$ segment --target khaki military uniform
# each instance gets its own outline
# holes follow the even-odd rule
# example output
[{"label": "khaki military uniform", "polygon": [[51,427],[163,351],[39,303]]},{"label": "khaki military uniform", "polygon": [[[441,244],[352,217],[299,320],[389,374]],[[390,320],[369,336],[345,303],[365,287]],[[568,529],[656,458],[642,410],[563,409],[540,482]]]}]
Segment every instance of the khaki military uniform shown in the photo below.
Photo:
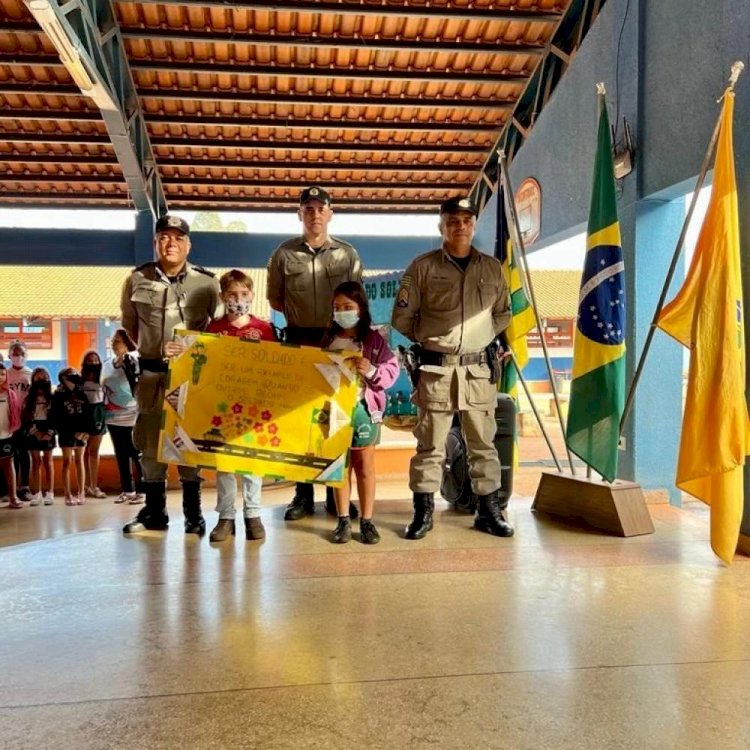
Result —
[{"label": "khaki military uniform", "polygon": [[414,432],[418,442],[417,451],[410,464],[410,488],[413,492],[432,493],[439,489],[446,439],[455,411],[459,411],[467,446],[472,488],[477,495],[489,495],[501,486],[500,462],[494,445],[496,388],[490,381],[490,369],[483,356],[483,349],[510,323],[509,296],[499,261],[472,248],[471,257],[465,272],[444,249],[434,250],[415,259],[408,267],[402,279],[392,317],[392,326],[425,350],[424,360],[419,369],[419,380],[413,399],[419,408],[419,420]]},{"label": "khaki military uniform", "polygon": [[[166,480],[167,465],[157,461],[159,436],[167,366],[164,350],[165,344],[172,340],[174,329],[181,328],[203,331],[217,314],[220,304],[220,290],[218,281],[213,273],[188,263],[174,281],[170,281],[155,261],[138,266],[124,282],[121,299],[121,320],[123,327],[138,346],[141,364],[141,373],[136,392],[138,413],[133,433],[134,444],[141,451],[144,480],[148,482]],[[181,479],[188,481],[198,479],[198,469],[179,466]]]},{"label": "khaki military uniform", "polygon": [[340,284],[347,281],[361,281],[362,269],[359,257],[354,247],[340,239],[332,237],[317,251],[313,250],[302,236],[283,242],[273,253],[268,263],[267,298],[272,308],[285,314],[291,341],[317,346],[331,319],[331,306],[334,289]]}]

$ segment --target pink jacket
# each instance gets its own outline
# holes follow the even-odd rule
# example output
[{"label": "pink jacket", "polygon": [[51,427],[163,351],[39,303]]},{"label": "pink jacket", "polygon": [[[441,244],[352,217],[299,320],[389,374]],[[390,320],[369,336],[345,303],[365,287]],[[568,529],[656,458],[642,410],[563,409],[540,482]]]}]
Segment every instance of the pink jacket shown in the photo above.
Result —
[{"label": "pink jacket", "polygon": [[16,432],[21,427],[21,401],[17,393],[13,390],[7,389],[6,391],[8,399],[9,423],[9,431],[11,434]]},{"label": "pink jacket", "polygon": [[376,331],[371,329],[362,343],[363,348],[362,356],[370,360],[375,369],[372,376],[364,379],[364,399],[373,423],[381,423],[386,402],[385,391],[396,381],[399,375],[399,366],[396,356],[390,349],[384,338]]}]

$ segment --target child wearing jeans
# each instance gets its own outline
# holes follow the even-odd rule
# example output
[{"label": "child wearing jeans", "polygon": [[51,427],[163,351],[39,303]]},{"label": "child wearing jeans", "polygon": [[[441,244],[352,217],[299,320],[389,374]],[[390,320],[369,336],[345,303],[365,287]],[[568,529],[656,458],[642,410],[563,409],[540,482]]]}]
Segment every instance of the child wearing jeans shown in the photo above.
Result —
[{"label": "child wearing jeans", "polygon": [[[89,434],[93,428],[89,401],[83,391],[83,380],[74,368],[68,367],[59,372],[58,377],[60,384],[52,399],[51,422],[59,437],[59,444],[63,454],[62,469],[65,504],[71,506],[85,504],[84,483],[84,451]],[[75,496],[71,491],[71,461],[75,462],[77,490]]]},{"label": "child wearing jeans", "polygon": [[[32,372],[30,389],[22,413],[22,425],[26,440],[26,446],[31,455],[30,485],[32,494],[30,505],[35,506],[42,502],[46,505],[52,505],[54,498],[54,470],[52,453],[56,445],[55,432],[51,423],[52,390],[49,372],[44,367],[38,367]],[[44,473],[44,486],[42,479]]]},{"label": "child wearing jeans", "polygon": [[372,521],[375,495],[375,473],[374,462],[375,448],[380,438],[380,425],[386,402],[385,390],[395,382],[399,373],[397,358],[381,335],[371,328],[371,318],[365,290],[359,282],[349,281],[341,284],[333,291],[333,320],[323,342],[323,347],[330,351],[359,350],[363,355],[355,363],[360,379],[360,388],[353,420],[354,431],[351,448],[351,462],[342,488],[334,490],[338,513],[338,524],[332,535],[333,543],[345,543],[351,541],[352,535],[349,512],[351,489],[351,471],[355,472],[360,503],[360,540],[366,544],[377,544],[381,539]]},{"label": "child wearing jeans", "polygon": [[4,364],[0,363],[0,468],[7,486],[10,510],[24,508],[17,495],[16,486],[16,474],[14,464],[14,457],[16,442],[13,435],[20,429],[21,421],[20,417],[21,407],[21,400],[14,390],[9,389],[8,374]]},{"label": "child wearing jeans", "polygon": [[[250,314],[254,294],[252,279],[239,270],[231,270],[220,277],[221,298],[225,309],[225,315],[210,322],[207,332],[253,340],[276,341],[277,337],[271,324]],[[233,473],[217,472],[217,510],[219,519],[209,538],[211,542],[220,542],[235,534],[235,510],[234,506],[237,487],[236,477]],[[260,540],[265,538],[265,530],[260,517],[262,478],[250,475],[241,475],[244,520],[246,540]]]}]

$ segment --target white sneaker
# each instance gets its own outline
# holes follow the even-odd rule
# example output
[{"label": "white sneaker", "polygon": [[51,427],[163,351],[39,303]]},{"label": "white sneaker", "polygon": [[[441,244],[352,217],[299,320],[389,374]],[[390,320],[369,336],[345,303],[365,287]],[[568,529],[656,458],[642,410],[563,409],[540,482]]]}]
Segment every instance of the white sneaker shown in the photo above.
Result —
[{"label": "white sneaker", "polygon": [[37,493],[32,495],[30,498],[30,506],[37,506],[41,504],[42,500],[42,496],[41,492],[37,492]]},{"label": "white sneaker", "polygon": [[43,496],[43,504],[46,506],[52,505],[54,502],[54,496],[52,492],[46,492]]},{"label": "white sneaker", "polygon": [[114,503],[119,504],[127,502],[131,499],[131,493],[122,492],[114,499]]},{"label": "white sneaker", "polygon": [[135,492],[130,494],[128,501],[130,505],[138,505],[144,503],[145,499],[145,494]]},{"label": "white sneaker", "polygon": [[0,498],[0,503],[8,503],[10,502],[10,498],[8,494],[6,494],[1,497]]}]

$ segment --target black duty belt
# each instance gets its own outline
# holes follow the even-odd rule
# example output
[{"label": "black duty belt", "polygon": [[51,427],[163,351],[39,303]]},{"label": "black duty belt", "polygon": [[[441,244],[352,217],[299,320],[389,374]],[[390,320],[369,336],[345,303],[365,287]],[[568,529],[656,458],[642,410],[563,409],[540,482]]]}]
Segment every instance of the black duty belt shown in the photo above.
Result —
[{"label": "black duty belt", "polygon": [[140,358],[139,361],[141,370],[155,372],[159,373],[168,371],[168,361],[163,359],[152,359]]},{"label": "black duty belt", "polygon": [[446,366],[455,366],[487,363],[487,357],[484,351],[476,353],[456,355],[435,352],[423,349],[418,354],[419,364],[427,365]]}]

